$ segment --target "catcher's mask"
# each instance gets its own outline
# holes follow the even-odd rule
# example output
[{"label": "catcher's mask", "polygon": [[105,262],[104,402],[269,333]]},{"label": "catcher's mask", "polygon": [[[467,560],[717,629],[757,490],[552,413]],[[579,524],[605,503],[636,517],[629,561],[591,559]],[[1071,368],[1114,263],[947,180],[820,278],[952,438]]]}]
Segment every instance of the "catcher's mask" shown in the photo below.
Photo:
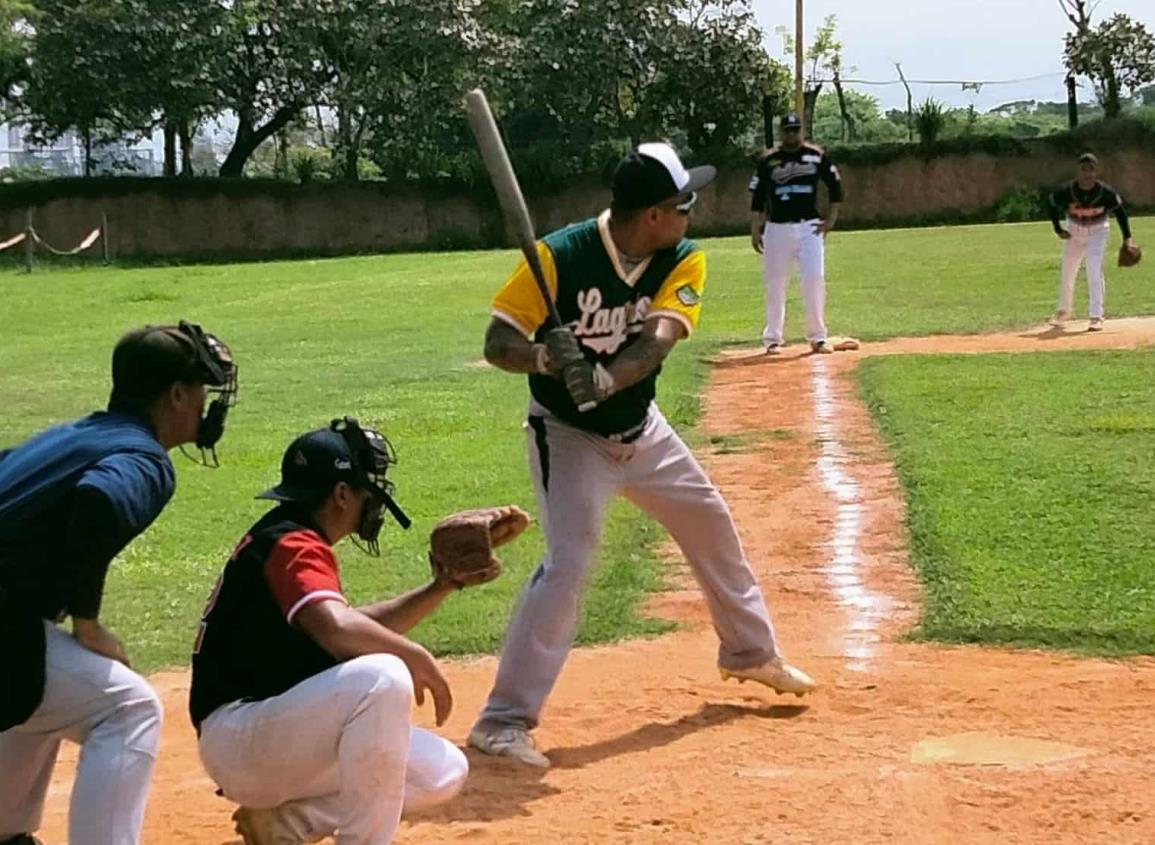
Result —
[{"label": "catcher's mask", "polygon": [[238,386],[236,365],[228,346],[215,335],[204,332],[199,325],[181,321],[178,330],[193,343],[196,358],[193,364],[199,378],[213,398],[199,425],[195,445],[200,451],[200,463],[210,467],[220,467],[215,447],[223,435],[228,410],[236,404]]},{"label": "catcher's mask", "polygon": [[332,420],[330,429],[340,434],[345,441],[352,459],[353,486],[369,491],[371,495],[364,506],[357,535],[363,542],[362,550],[373,556],[379,555],[378,538],[384,523],[384,509],[388,510],[395,520],[406,530],[410,527],[411,521],[392,496],[394,485],[386,476],[389,467],[398,463],[393,446],[384,435],[374,429],[362,427],[355,418],[346,417]]}]

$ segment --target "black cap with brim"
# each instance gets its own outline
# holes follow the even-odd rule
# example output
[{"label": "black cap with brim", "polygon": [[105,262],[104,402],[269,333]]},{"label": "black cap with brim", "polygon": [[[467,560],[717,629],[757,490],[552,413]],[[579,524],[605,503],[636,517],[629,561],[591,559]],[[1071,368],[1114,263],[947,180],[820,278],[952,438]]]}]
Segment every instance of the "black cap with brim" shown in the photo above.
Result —
[{"label": "black cap with brim", "polygon": [[332,488],[320,488],[281,483],[256,495],[255,499],[297,503],[309,503],[317,501],[327,495]]},{"label": "black cap with brim", "polygon": [[[282,461],[280,483],[258,494],[255,498],[285,503],[312,504],[326,497],[337,483],[343,481],[355,487],[363,486],[353,465],[352,453],[343,436],[329,427],[309,432],[296,438],[285,452]],[[412,522],[392,497],[383,490],[374,490],[394,519],[406,529]]]},{"label": "black cap with brim", "polygon": [[716,167],[707,165],[686,169],[672,148],[663,143],[650,143],[641,145],[625,156],[619,164],[613,178],[613,200],[615,207],[623,209],[642,209],[652,207],[671,199],[699,191],[713,182],[717,174]]},{"label": "black cap with brim", "polygon": [[780,121],[780,129],[802,129],[802,119],[795,113],[789,113],[784,115],[783,115]]}]

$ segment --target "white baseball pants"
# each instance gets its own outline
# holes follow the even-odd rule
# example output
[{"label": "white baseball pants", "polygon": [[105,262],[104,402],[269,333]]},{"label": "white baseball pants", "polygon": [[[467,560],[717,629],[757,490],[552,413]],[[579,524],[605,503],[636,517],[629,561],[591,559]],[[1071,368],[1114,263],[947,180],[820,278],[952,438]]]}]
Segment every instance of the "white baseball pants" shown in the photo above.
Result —
[{"label": "white baseball pants", "polygon": [[784,340],[787,284],[792,264],[797,261],[800,271],[801,290],[806,316],[806,337],[811,343],[827,340],[825,313],[824,238],[814,230],[817,219],[793,223],[766,223],[763,233],[764,282],[766,291],[766,322],[763,334],[763,345],[782,344]]},{"label": "white baseball pants", "polygon": [[468,761],[457,747],[429,731],[412,727],[413,683],[406,665],[396,656],[379,654],[357,657],[307,679],[277,697],[253,702],[237,702],[218,708],[202,723],[199,750],[205,769],[229,800],[253,809],[276,809],[277,827],[303,843],[334,835],[338,845],[388,845],[393,839],[403,812],[427,808],[448,801],[460,791],[468,774]]},{"label": "white baseball pants", "polygon": [[71,794],[68,841],[73,845],[136,845],[139,841],[161,732],[162,704],[146,680],[122,664],[84,648],[73,636],[46,621],[46,682],[43,702],[26,722],[0,734],[0,841],[39,829],[44,805],[60,743],[64,738],[82,745]]},{"label": "white baseball pants", "polygon": [[1085,258],[1089,298],[1088,316],[1093,319],[1104,317],[1106,286],[1104,271],[1105,255],[1110,232],[1109,221],[1090,226],[1069,222],[1068,227],[1071,237],[1063,241],[1062,267],[1058,307],[1058,311],[1069,312],[1073,310],[1074,289],[1079,269]]}]

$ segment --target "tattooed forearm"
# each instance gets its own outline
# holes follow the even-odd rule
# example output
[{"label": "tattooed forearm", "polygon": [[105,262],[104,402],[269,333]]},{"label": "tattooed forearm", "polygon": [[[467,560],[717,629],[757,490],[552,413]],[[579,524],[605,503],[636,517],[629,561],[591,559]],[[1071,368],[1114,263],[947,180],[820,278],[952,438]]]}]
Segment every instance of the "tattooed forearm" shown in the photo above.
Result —
[{"label": "tattooed forearm", "polygon": [[485,359],[495,367],[512,373],[538,373],[544,360],[544,346],[533,343],[512,326],[495,318],[491,323],[486,333],[484,353]]},{"label": "tattooed forearm", "polygon": [[640,337],[627,349],[619,355],[607,369],[613,381],[612,392],[618,392],[643,380],[659,367],[677,342],[686,333],[681,324],[673,320],[662,318],[656,318],[647,323]]}]

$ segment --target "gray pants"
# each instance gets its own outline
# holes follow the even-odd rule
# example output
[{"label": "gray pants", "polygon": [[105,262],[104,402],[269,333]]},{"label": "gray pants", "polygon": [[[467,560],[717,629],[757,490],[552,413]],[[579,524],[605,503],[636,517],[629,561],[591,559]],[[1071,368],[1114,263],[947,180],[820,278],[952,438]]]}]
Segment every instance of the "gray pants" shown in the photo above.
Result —
[{"label": "gray pants", "polygon": [[44,699],[28,721],[0,734],[0,840],[39,829],[55,760],[63,738],[82,745],[71,796],[68,842],[72,845],[133,845],[138,844],[161,732],[162,703],[146,680],[120,663],[85,649],[73,637],[46,621],[46,681]]},{"label": "gray pants", "polygon": [[622,494],[665,526],[682,550],[704,594],[720,643],[718,663],[726,669],[749,668],[777,656],[774,631],[759,585],[747,561],[727,505],[692,454],[654,404],[640,438],[628,445],[575,429],[533,405],[528,432],[530,464],[548,548],[544,558],[524,590],[507,633],[495,684],[478,724],[485,727],[537,727],[543,707],[566,661],[578,623],[580,599],[600,536],[606,506],[615,495]]}]

